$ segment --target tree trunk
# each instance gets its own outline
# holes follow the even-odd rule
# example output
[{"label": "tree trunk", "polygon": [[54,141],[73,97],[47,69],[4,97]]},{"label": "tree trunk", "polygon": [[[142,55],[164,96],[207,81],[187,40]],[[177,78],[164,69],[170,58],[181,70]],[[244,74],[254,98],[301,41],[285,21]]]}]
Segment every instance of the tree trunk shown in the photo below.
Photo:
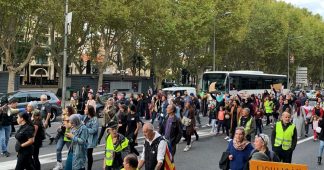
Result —
[{"label": "tree trunk", "polygon": [[15,83],[16,72],[12,70],[9,69],[9,71],[8,69],[9,73],[8,77],[9,75],[8,80],[8,87],[7,92],[13,92],[14,91]]},{"label": "tree trunk", "polygon": [[157,89],[162,89],[162,83],[163,79],[159,76],[155,76],[156,80],[155,79]]},{"label": "tree trunk", "polygon": [[98,88],[97,88],[98,90],[101,86],[102,88],[103,80],[103,73],[104,69],[102,67],[98,67]]},{"label": "tree trunk", "polygon": [[59,75],[58,82],[58,88],[62,88],[63,86],[63,79],[62,70],[60,70],[58,69],[57,71]]}]

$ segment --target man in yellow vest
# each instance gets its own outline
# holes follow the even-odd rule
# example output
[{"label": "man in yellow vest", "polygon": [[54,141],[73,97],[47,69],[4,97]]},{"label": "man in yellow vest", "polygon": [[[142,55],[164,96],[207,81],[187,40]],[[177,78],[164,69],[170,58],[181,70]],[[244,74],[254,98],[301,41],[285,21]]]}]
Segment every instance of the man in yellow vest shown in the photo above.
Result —
[{"label": "man in yellow vest", "polygon": [[248,108],[243,108],[242,111],[242,115],[239,120],[238,125],[240,127],[244,127],[245,134],[245,138],[249,141],[251,141],[251,135],[254,131],[255,129],[254,125],[255,127],[255,122],[254,118],[250,115],[250,109]]},{"label": "man in yellow vest", "polygon": [[103,169],[108,170],[120,170],[123,166],[123,159],[128,155],[130,151],[129,146],[129,140],[121,134],[117,133],[118,127],[118,123],[115,121],[110,121],[106,126],[109,135],[108,136],[106,140],[105,155],[104,161],[103,164]]},{"label": "man in yellow vest", "polygon": [[282,115],[281,121],[279,121],[276,123],[271,136],[272,147],[274,152],[279,156],[280,161],[287,163],[291,163],[292,157],[293,152],[297,144],[297,131],[295,125],[290,122],[290,117],[291,119],[290,113],[286,112],[285,111]]}]

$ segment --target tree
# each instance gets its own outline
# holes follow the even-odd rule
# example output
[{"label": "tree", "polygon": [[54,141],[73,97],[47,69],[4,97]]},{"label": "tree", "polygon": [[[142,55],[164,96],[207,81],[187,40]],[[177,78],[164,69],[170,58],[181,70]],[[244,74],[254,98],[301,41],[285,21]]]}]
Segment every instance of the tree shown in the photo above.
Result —
[{"label": "tree", "polygon": [[[7,68],[9,73],[8,88],[8,92],[12,92],[15,86],[14,86],[16,74],[22,70],[29,62],[35,51],[38,47],[38,43],[40,36],[47,30],[43,28],[46,24],[46,11],[47,7],[45,2],[40,0],[18,0],[14,1],[6,0],[0,0],[0,43],[0,47],[4,52],[4,63]],[[20,51],[24,53],[19,53],[19,49],[24,49]]]}]

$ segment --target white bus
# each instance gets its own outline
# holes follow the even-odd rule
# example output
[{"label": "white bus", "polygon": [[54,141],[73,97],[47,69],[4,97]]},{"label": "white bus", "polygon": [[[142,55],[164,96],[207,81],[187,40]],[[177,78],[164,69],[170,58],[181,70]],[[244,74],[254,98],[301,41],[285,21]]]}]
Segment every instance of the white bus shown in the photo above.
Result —
[{"label": "white bus", "polygon": [[285,87],[282,90],[283,93],[287,93],[289,91],[286,87],[287,83],[287,76],[285,75],[270,74],[266,74],[261,71],[208,71],[203,74],[202,81],[202,90],[207,92],[211,83],[216,82],[215,87],[216,90],[223,93],[227,92],[232,95],[233,94],[262,94],[266,90],[271,91],[270,87],[274,84],[278,84],[280,83]]}]

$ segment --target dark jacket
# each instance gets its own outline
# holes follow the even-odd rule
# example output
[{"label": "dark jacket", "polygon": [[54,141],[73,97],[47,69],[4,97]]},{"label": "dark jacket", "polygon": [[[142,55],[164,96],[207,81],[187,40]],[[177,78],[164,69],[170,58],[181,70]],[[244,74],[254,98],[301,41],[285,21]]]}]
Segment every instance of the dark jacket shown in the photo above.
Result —
[{"label": "dark jacket", "polygon": [[0,109],[0,126],[9,126],[13,123],[11,123],[13,118],[13,116],[8,116],[7,113],[7,109],[9,108],[4,108],[3,106],[3,109]]},{"label": "dark jacket", "polygon": [[[172,146],[176,145],[177,144],[178,144],[181,139],[182,135],[181,123],[179,119],[175,116],[174,115],[171,128],[170,137],[169,141]],[[167,121],[169,116],[167,116],[164,120],[159,129],[159,133],[163,136],[165,135],[165,129]]]},{"label": "dark jacket", "polygon": [[324,141],[324,119],[323,119],[320,121],[319,122],[318,126],[322,128],[321,133],[319,135],[319,140]]}]

